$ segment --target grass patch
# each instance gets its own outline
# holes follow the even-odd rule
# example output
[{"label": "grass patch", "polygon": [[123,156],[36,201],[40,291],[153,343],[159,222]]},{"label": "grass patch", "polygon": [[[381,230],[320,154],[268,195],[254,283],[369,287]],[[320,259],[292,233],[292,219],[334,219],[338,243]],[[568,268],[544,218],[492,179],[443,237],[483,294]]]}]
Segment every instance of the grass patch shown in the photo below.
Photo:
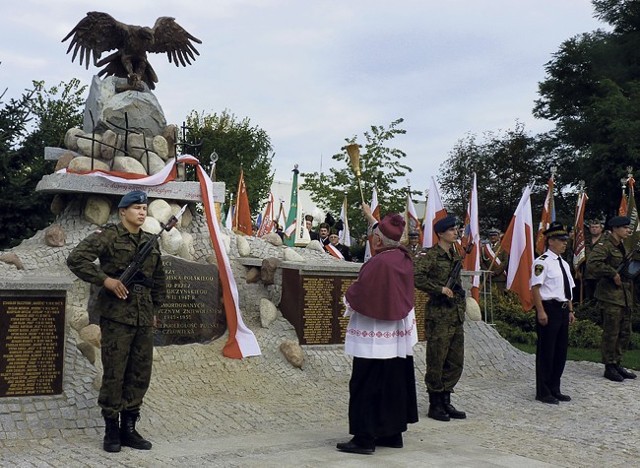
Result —
[{"label": "grass patch", "polygon": [[[601,353],[599,349],[587,348],[570,348],[568,350],[568,354],[567,359],[577,361],[586,361],[600,363],[602,362]],[[629,350],[624,353],[622,364],[625,367],[640,371],[640,350],[635,349],[633,350]],[[536,346],[527,344],[517,343],[510,343],[516,348],[531,354],[535,354]]]}]

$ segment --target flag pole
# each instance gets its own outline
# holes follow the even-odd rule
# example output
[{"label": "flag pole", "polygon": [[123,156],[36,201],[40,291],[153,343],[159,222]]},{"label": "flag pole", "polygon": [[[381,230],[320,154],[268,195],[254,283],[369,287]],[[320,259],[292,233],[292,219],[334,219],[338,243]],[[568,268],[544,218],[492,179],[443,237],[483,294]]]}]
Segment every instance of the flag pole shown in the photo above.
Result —
[{"label": "flag pole", "polygon": [[364,205],[365,201],[361,181],[360,158],[360,153],[359,149],[361,146],[356,143],[352,143],[342,148],[342,149],[346,149],[350,159],[351,165],[358,182],[359,189],[361,196],[361,200]]}]

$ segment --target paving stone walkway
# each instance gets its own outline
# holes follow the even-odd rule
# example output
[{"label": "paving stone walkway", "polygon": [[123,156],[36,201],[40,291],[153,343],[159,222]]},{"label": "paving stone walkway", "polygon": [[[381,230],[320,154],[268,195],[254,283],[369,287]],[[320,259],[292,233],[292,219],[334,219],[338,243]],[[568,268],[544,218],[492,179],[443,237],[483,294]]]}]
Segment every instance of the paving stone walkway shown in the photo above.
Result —
[{"label": "paving stone walkway", "polygon": [[[305,346],[306,361],[302,370],[289,366],[276,347],[284,337],[291,338],[292,328],[282,319],[268,330],[255,331],[264,355],[239,361],[221,357],[222,339],[208,345],[170,346],[156,349],[153,378],[139,425],[140,431],[155,443],[153,450],[145,452],[124,448],[121,453],[111,454],[101,451],[102,426],[60,431],[58,437],[0,438],[0,466],[39,467],[167,467],[171,466],[236,467],[329,467],[384,466],[389,468],[410,466],[457,467],[617,467],[640,466],[639,380],[614,383],[603,378],[600,364],[568,361],[562,389],[574,399],[555,407],[534,401],[534,358],[511,347],[489,326],[481,322],[467,322],[465,372],[452,400],[469,415],[467,420],[444,423],[425,418],[428,402],[422,378],[425,368],[423,343],[415,346],[421,420],[406,432],[404,449],[379,448],[373,456],[348,455],[335,451],[335,443],[349,438],[347,414],[350,359],[344,356],[341,346]],[[88,408],[89,416],[99,420],[99,411],[95,406]]]}]

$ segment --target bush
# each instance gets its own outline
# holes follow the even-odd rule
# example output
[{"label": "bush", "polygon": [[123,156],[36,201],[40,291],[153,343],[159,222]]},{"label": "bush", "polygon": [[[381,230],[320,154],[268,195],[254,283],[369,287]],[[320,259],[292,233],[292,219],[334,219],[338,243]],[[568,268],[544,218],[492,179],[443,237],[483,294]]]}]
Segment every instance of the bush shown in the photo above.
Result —
[{"label": "bush", "polygon": [[576,320],[569,328],[569,347],[580,348],[599,348],[601,344],[602,330],[600,327],[589,320]]},{"label": "bush", "polygon": [[531,331],[527,332],[517,327],[500,320],[496,320],[494,324],[495,328],[501,336],[511,343],[520,343],[524,344],[535,345],[537,337],[535,332]]}]

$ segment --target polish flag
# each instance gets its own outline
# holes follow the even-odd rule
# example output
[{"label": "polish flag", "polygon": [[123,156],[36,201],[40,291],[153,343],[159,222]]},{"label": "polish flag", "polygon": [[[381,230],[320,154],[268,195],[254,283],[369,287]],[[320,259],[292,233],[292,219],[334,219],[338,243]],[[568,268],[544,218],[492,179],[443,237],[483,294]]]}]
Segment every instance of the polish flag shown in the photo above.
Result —
[{"label": "polish flag", "polygon": [[[373,188],[370,208],[373,216],[377,221],[380,221],[380,212],[377,195],[377,190],[375,186]],[[372,256],[371,244],[372,236],[369,236],[366,244],[365,249],[364,262],[367,262]]]},{"label": "polish flag", "polygon": [[[465,224],[465,234],[463,243],[467,252],[463,261],[463,268],[468,271],[480,272],[480,236],[478,216],[478,204],[476,175],[474,172],[473,183],[466,215]],[[480,279],[479,275],[474,275],[472,280],[471,295],[479,304],[479,291]],[[469,251],[469,243],[473,244]]]},{"label": "polish flag", "polygon": [[446,217],[447,213],[443,205],[435,179],[431,176],[430,186],[428,190],[428,197],[424,225],[423,239],[422,246],[426,248],[430,248],[437,244],[438,240],[437,236],[433,228],[436,222]]},{"label": "polish flag", "polygon": [[533,301],[530,288],[530,280],[534,257],[533,246],[533,227],[530,194],[531,196],[531,186],[527,186],[510,223],[501,242],[502,249],[509,253],[510,257],[506,287],[517,294],[524,310],[529,312],[533,307]]},{"label": "polish flag", "polygon": [[262,237],[269,233],[273,231],[274,223],[275,220],[274,215],[274,198],[273,193],[269,193],[269,198],[265,208],[264,213],[262,217],[262,221],[260,225],[257,233],[257,237]]},{"label": "polish flag", "polygon": [[405,238],[408,238],[408,234],[412,231],[417,231],[419,234],[419,245],[422,245],[423,241],[423,232],[422,232],[416,209],[412,200],[410,192],[407,195],[407,201],[405,221]]},{"label": "polish flag", "polygon": [[[191,165],[196,167],[206,219],[219,270],[219,277],[223,295],[223,300],[229,335],[223,350],[223,356],[239,359],[262,354],[254,333],[244,324],[239,306],[238,289],[231,268],[215,213],[213,197],[213,183],[196,158],[189,155],[182,155],[177,158],[175,164],[167,164],[163,170],[151,176],[142,176],[138,174],[133,174],[117,172],[111,173],[107,171],[89,171],[81,173],[90,176],[98,176],[117,183],[139,186],[157,186],[176,179],[177,172],[176,168],[179,163]],[[57,172],[62,173],[68,172],[64,169]]]}]

